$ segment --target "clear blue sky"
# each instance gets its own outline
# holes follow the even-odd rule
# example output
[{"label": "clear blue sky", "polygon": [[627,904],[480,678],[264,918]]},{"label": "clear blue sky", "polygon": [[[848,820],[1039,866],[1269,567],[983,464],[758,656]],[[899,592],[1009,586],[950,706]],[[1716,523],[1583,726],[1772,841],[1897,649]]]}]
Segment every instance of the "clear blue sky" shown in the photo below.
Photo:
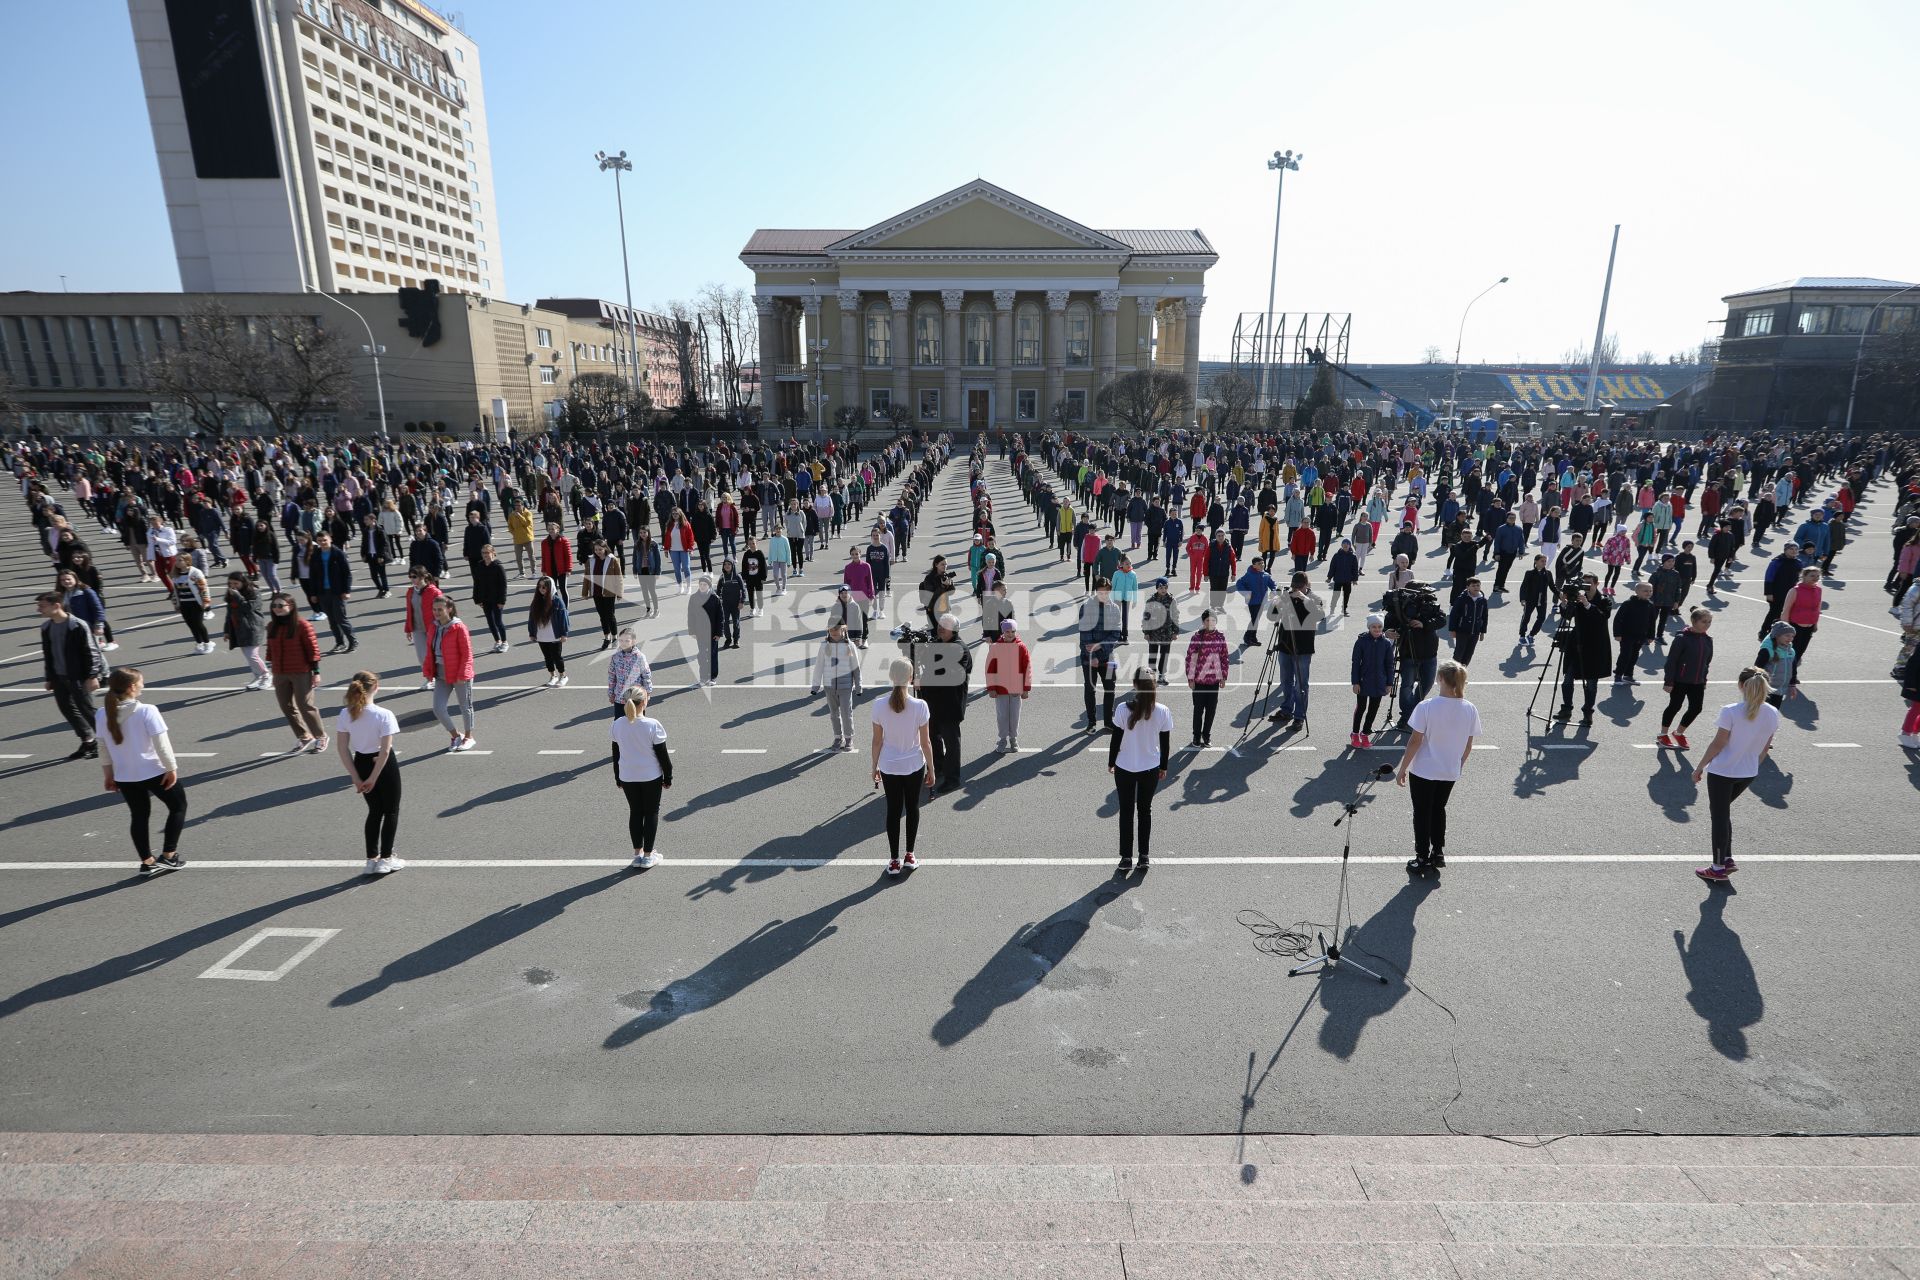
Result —
[{"label": "clear blue sky", "polygon": [[[1696,345],[1725,293],[1804,273],[1920,279],[1920,182],[1911,91],[1920,6],[1892,0],[1624,0],[1610,5],[1362,0],[1342,4],[1156,3],[791,4],[464,0],[463,25],[480,45],[490,107],[500,240],[515,297],[621,294],[611,194],[591,155],[624,148],[639,161],[628,207],[637,303],[655,304],[714,280],[749,283],[735,255],[755,226],[865,226],[979,175],[1094,227],[1202,227],[1223,255],[1209,279],[1204,351],[1225,356],[1234,313],[1265,306],[1274,187],[1263,161],[1276,148],[1305,152],[1302,172],[1289,175],[1279,261],[1280,308],[1352,311],[1356,360],[1418,359],[1429,343],[1451,352],[1462,306],[1500,274],[1514,279],[1473,309],[1466,359],[1551,359],[1591,338],[1611,224],[1624,222],[1610,327],[1629,354]],[[0,117],[8,120],[0,226],[0,289],[101,290],[179,288],[124,2],[0,0]]]}]

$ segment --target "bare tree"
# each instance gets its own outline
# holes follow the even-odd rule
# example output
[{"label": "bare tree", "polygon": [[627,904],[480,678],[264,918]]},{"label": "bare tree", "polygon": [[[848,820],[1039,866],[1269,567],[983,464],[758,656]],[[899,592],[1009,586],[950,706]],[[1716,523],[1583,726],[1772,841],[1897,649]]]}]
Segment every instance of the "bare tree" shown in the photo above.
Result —
[{"label": "bare tree", "polygon": [[569,431],[592,432],[639,429],[651,401],[645,392],[637,392],[625,377],[607,372],[587,372],[577,376],[571,381],[563,412],[563,424]]},{"label": "bare tree", "polygon": [[1430,345],[1425,348],[1423,355],[1422,363],[1432,365],[1446,363],[1442,348],[1436,345]]},{"label": "bare tree", "polygon": [[[1618,334],[1608,334],[1601,345],[1599,360],[1600,365],[1616,365],[1620,363],[1621,350]],[[1592,361],[1591,347],[1586,345],[1567,349],[1563,354],[1562,363],[1567,366],[1582,369],[1589,367]]]},{"label": "bare tree", "polygon": [[884,416],[896,430],[904,430],[912,420],[912,412],[904,403],[890,403],[888,408],[884,411]]},{"label": "bare tree", "polygon": [[707,375],[715,385],[713,395],[730,416],[748,401],[741,375],[750,353],[758,350],[757,313],[751,296],[745,289],[709,282],[696,295],[695,303],[704,327],[710,328],[712,336],[707,362]]},{"label": "bare tree", "polygon": [[834,411],[834,423],[844,429],[853,430],[863,425],[865,416],[857,406],[849,405],[844,405]]},{"label": "bare tree", "polygon": [[275,434],[300,432],[317,412],[348,410],[357,403],[349,346],[337,331],[321,327],[313,317],[292,315],[238,317],[217,302],[196,307],[180,320],[180,344],[161,349],[147,364],[146,380],[154,390],[183,404],[196,425],[216,435],[224,431],[228,414],[238,401],[262,411]]},{"label": "bare tree", "polygon": [[665,304],[661,311],[672,322],[668,358],[679,380],[680,394],[677,408],[698,409],[704,402],[700,380],[699,339],[695,331],[701,320],[701,313],[698,307],[683,300],[675,299]]},{"label": "bare tree", "polygon": [[1047,420],[1053,426],[1067,428],[1076,424],[1075,407],[1067,400],[1063,398],[1052,403],[1047,412]]},{"label": "bare tree", "polygon": [[1144,369],[1123,375],[1108,384],[1100,394],[1097,409],[1101,421],[1117,421],[1135,432],[1150,432],[1175,424],[1183,418],[1193,405],[1192,388],[1183,375],[1166,370]]},{"label": "bare tree", "polygon": [[1643,349],[1634,356],[1631,364],[1645,366],[1659,363],[1659,359],[1656,353],[1650,349]]},{"label": "bare tree", "polygon": [[1213,380],[1209,397],[1211,406],[1210,423],[1213,430],[1230,432],[1251,429],[1257,420],[1256,402],[1258,391],[1254,383],[1238,374],[1225,374]]},{"label": "bare tree", "polygon": [[23,411],[15,390],[15,385],[7,372],[0,369],[0,430],[13,431],[19,427],[18,421]]}]

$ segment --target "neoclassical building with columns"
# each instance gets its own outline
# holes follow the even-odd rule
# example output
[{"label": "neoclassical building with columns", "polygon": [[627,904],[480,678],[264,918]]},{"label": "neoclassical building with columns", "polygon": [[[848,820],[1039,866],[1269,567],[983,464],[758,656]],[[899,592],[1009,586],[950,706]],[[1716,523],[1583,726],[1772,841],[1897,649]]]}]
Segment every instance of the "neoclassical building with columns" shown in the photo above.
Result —
[{"label": "neoclassical building with columns", "polygon": [[1096,230],[977,180],[862,230],[761,229],[754,233],[739,257],[755,275],[761,375],[766,421],[801,410],[817,423],[854,404],[869,421],[904,403],[915,426],[953,429],[1019,428],[1047,422],[1051,405],[1065,401],[1076,420],[1094,424],[1100,390],[1113,378],[1146,366],[1179,371],[1197,385],[1205,273],[1218,258],[1203,232],[1196,230]]}]

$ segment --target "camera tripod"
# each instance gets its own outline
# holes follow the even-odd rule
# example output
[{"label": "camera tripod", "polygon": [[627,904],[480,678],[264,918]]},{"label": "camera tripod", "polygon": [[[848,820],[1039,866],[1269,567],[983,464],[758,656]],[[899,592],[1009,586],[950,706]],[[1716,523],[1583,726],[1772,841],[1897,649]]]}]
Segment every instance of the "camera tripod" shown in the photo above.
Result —
[{"label": "camera tripod", "polygon": [[1250,739],[1259,723],[1267,717],[1273,695],[1278,652],[1286,631],[1284,619],[1277,616],[1273,619],[1272,631],[1265,648],[1265,654],[1250,697],[1247,718],[1238,736],[1228,750],[1228,754],[1238,757],[1242,746]]},{"label": "camera tripod", "polygon": [[1342,816],[1334,821],[1334,827],[1347,823],[1347,831],[1343,846],[1336,907],[1331,932],[1334,942],[1328,943],[1326,935],[1317,935],[1320,951],[1288,971],[1289,977],[1316,969],[1330,973],[1343,962],[1349,967],[1385,985],[1389,982],[1386,977],[1343,956],[1340,944],[1341,926],[1348,904],[1349,870],[1354,818],[1374,786],[1394,772],[1394,766],[1383,765],[1371,771],[1350,800],[1343,804]]},{"label": "camera tripod", "polygon": [[1536,717],[1535,708],[1539,696],[1543,689],[1549,690],[1549,701],[1551,706],[1553,695],[1551,691],[1559,688],[1566,656],[1566,649],[1559,641],[1559,633],[1557,629],[1550,643],[1550,655],[1540,663],[1540,672],[1525,712],[1524,720],[1529,726],[1536,718],[1545,726],[1551,726],[1551,715],[1543,712]]}]

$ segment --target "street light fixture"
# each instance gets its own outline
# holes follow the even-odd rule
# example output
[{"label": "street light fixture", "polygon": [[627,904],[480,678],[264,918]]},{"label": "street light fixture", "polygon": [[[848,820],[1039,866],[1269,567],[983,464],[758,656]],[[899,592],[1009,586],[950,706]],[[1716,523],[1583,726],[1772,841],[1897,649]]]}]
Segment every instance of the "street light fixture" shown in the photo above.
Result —
[{"label": "street light fixture", "polygon": [[1284,152],[1275,151],[1266,166],[1268,170],[1278,172],[1268,305],[1263,326],[1266,350],[1262,365],[1258,399],[1263,405],[1266,401],[1274,351],[1274,308],[1277,277],[1277,255],[1281,210],[1284,188],[1284,175],[1286,171],[1298,171],[1304,153],[1297,154],[1290,149]]},{"label": "street light fixture", "polygon": [[381,437],[384,443],[388,438],[388,428],[380,366],[380,357],[385,354],[386,348],[377,342],[369,322],[361,312],[333,295],[328,294],[309,284],[302,284],[305,291],[341,307],[360,320],[367,333],[368,343],[362,345],[363,352],[371,358],[375,382]]},{"label": "street light fixture", "polygon": [[621,172],[630,172],[633,167],[624,150],[612,156],[601,150],[595,157],[602,172],[611,170],[614,174],[619,222],[629,341],[628,358],[629,371],[632,378],[636,402],[642,393],[641,387],[636,318],[633,306],[620,177]]},{"label": "street light fixture", "polygon": [[1463,311],[1457,336],[1455,357],[1448,401],[1448,419],[1450,428],[1458,426],[1457,399],[1457,389],[1461,371],[1461,360],[1465,325],[1468,314],[1474,304],[1498,286],[1508,282],[1509,277],[1503,276],[1473,298]]},{"label": "street light fixture", "polygon": [[1842,447],[1844,451],[1848,443],[1865,343],[1872,331],[1875,317],[1882,307],[1897,298],[1920,289],[1920,284],[1912,284],[1876,302],[1869,311],[1856,350],[1843,429]]}]

